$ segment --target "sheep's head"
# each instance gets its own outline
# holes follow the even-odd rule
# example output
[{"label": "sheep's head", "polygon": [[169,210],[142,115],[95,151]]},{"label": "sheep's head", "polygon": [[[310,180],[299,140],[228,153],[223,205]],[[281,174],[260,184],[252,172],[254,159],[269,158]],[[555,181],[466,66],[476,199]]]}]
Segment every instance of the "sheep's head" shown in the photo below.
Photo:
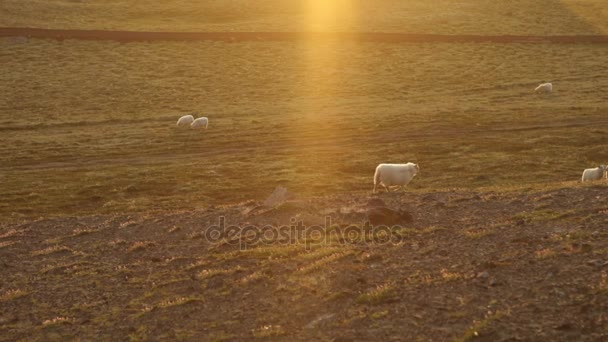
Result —
[{"label": "sheep's head", "polygon": [[598,168],[599,168],[603,171],[605,172],[607,170],[608,166],[604,165],[599,165]]}]

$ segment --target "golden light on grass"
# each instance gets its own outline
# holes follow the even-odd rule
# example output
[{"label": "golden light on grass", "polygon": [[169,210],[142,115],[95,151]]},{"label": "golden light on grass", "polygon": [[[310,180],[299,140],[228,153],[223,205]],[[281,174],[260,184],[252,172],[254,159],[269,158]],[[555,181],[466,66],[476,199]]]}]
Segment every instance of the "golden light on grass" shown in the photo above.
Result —
[{"label": "golden light on grass", "polygon": [[309,0],[304,2],[306,9],[305,8],[307,29],[310,31],[333,31],[342,28],[337,26],[338,24],[350,26],[352,27],[356,19],[357,1],[353,0]]}]

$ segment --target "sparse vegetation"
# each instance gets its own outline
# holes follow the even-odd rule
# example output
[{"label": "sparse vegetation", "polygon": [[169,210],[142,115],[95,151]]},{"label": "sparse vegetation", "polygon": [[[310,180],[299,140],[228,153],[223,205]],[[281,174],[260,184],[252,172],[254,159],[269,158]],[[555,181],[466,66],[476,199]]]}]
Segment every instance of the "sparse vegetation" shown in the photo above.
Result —
[{"label": "sparse vegetation", "polygon": [[374,305],[387,303],[395,299],[395,289],[394,285],[390,284],[385,284],[378,286],[369,292],[359,295],[357,298],[357,302],[361,304],[370,304]]}]

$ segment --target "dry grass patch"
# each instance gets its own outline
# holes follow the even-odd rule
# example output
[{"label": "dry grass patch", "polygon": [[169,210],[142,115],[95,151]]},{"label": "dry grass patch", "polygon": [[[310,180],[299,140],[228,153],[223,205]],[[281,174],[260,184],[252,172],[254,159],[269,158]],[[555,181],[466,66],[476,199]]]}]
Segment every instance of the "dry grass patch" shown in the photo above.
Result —
[{"label": "dry grass patch", "polygon": [[347,251],[345,252],[333,253],[333,254],[326,256],[307,265],[303,266],[298,269],[298,272],[304,274],[316,271],[321,269],[328,264],[344,258],[352,254],[352,251]]},{"label": "dry grass patch", "polygon": [[6,301],[11,300],[22,297],[28,294],[28,292],[20,289],[14,289],[12,290],[8,290],[1,295],[0,296],[0,301]]},{"label": "dry grass patch", "polygon": [[227,269],[209,269],[203,270],[197,273],[197,278],[201,280],[210,278],[214,276],[221,275],[228,275],[244,271],[244,270],[240,265],[235,267]]},{"label": "dry grass patch", "polygon": [[25,235],[23,234],[27,231],[23,229],[12,229],[4,233],[0,234],[0,239],[7,238],[7,237],[20,236]]},{"label": "dry grass patch", "polygon": [[358,304],[368,304],[375,305],[387,303],[396,299],[396,289],[394,284],[385,284],[378,286],[372,290],[366,293],[359,295],[356,300]]},{"label": "dry grass patch", "polygon": [[447,282],[454,281],[463,280],[469,278],[468,276],[462,273],[449,271],[446,269],[442,269],[440,272],[440,279]]},{"label": "dry grass patch", "polygon": [[65,246],[59,245],[55,245],[49,247],[42,250],[35,251],[31,253],[33,257],[34,256],[48,255],[57,253],[66,252],[73,253],[74,251],[70,248]]},{"label": "dry grass patch", "polygon": [[2,248],[10,246],[15,244],[18,242],[12,241],[3,241],[5,242],[0,242],[0,248]]},{"label": "dry grass patch", "polygon": [[45,327],[49,327],[58,325],[69,324],[73,324],[76,320],[73,318],[63,316],[59,316],[54,318],[43,321],[42,324]]},{"label": "dry grass patch", "polygon": [[207,266],[210,262],[209,260],[205,259],[200,259],[190,264],[185,267],[185,270],[192,270],[201,267]]},{"label": "dry grass patch", "polygon": [[550,248],[546,248],[535,252],[535,254],[536,258],[541,259],[545,259],[553,257],[554,257],[559,254],[554,250]]},{"label": "dry grass patch", "polygon": [[72,237],[74,237],[91,234],[100,231],[97,229],[78,228],[72,231]]},{"label": "dry grass patch", "polygon": [[260,279],[264,277],[264,273],[261,271],[256,271],[246,276],[238,281],[241,284],[245,285]]},{"label": "dry grass patch", "polygon": [[158,304],[159,309],[160,308],[166,308],[171,307],[188,304],[189,303],[198,302],[202,301],[202,298],[196,297],[181,297],[173,299],[163,301]]},{"label": "dry grass patch", "polygon": [[477,239],[496,234],[494,233],[496,232],[492,229],[488,229],[481,228],[477,229],[472,229],[466,230],[462,233],[467,237],[473,239]]},{"label": "dry grass patch", "polygon": [[147,249],[158,245],[154,242],[150,241],[136,241],[132,246],[127,249],[127,252],[130,253]]}]

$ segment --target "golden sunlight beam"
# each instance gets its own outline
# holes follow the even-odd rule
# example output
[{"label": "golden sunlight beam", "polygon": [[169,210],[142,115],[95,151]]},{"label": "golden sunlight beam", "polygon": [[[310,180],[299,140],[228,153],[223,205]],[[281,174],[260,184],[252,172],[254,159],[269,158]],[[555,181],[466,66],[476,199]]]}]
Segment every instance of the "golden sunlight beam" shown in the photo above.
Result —
[{"label": "golden sunlight beam", "polygon": [[306,7],[304,12],[305,14],[306,30],[319,32],[328,31],[350,31],[355,27],[357,16],[357,0],[308,0],[304,2]]}]

